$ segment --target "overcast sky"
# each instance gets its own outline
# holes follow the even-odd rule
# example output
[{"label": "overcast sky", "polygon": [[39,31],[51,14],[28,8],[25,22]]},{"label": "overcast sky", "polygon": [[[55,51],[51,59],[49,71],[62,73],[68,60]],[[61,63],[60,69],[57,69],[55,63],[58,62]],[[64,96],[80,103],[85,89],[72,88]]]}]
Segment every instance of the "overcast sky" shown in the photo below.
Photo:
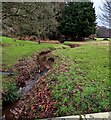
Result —
[{"label": "overcast sky", "polygon": [[[97,25],[102,26],[106,26],[102,23],[101,22],[101,21],[98,16],[99,14],[100,16],[102,12],[99,7],[102,7],[105,0],[92,0],[94,3],[95,10],[97,17]],[[108,27],[107,25],[106,27]]]}]

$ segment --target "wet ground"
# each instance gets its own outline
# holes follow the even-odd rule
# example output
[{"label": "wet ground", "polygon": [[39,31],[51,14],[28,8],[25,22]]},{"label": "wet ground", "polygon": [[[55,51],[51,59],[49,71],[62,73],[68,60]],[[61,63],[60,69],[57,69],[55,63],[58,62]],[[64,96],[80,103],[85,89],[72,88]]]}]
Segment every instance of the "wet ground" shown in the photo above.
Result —
[{"label": "wet ground", "polygon": [[32,88],[40,77],[41,77],[46,73],[47,73],[49,69],[46,67],[45,66],[44,70],[37,74],[34,80],[30,80],[26,81],[25,80],[26,86],[22,87],[19,88],[19,92],[23,94],[24,95],[26,95]]}]

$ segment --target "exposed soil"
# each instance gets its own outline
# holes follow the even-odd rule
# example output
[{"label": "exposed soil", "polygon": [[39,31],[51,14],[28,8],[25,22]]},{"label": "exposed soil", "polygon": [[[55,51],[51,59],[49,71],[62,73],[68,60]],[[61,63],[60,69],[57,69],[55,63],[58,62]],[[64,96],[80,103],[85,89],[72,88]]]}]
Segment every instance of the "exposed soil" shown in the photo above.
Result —
[{"label": "exposed soil", "polygon": [[67,44],[67,46],[69,46],[71,48],[79,47],[81,45],[77,44]]},{"label": "exposed soil", "polygon": [[101,45],[111,45],[111,43],[108,41],[95,42],[97,41],[93,42],[76,42],[76,44],[65,44],[71,48],[79,47],[79,46],[83,45],[88,44]]},{"label": "exposed soil", "polygon": [[47,41],[42,40],[41,43],[48,43],[52,44],[50,43],[55,44],[60,44],[60,42],[56,40],[45,40]]},{"label": "exposed soil", "polygon": [[[31,57],[30,58],[19,61],[15,66],[14,70],[18,72],[18,76],[16,78],[18,85],[20,88],[20,90],[25,97],[29,97],[28,93],[30,93],[32,88],[33,88],[33,86],[37,83],[37,79],[41,78],[51,67],[54,61],[54,58],[50,56],[51,51],[47,50],[48,51],[44,51],[40,53],[35,54]],[[22,102],[17,101],[15,102],[10,104],[3,108],[3,115],[5,115],[5,119],[8,120],[10,120],[17,119],[13,117],[18,117],[17,115],[21,113],[22,112],[24,108]],[[83,44],[99,44],[101,43],[96,42],[90,43],[92,42],[87,43],[83,42],[79,42],[79,44],[71,44],[67,45],[70,46],[72,48],[78,47]],[[42,85],[44,86],[43,90],[41,89],[42,90],[41,93],[46,91],[46,94],[50,94],[50,93],[47,87],[47,84],[44,84],[44,82],[45,81],[41,81],[43,84],[40,84],[42,87]],[[101,44],[108,44],[109,46],[109,42],[104,42],[104,43],[102,42]],[[48,101],[50,104],[50,106],[52,106],[51,104],[53,104]],[[48,100],[45,98],[41,98],[46,100]],[[51,107],[52,111],[54,109]],[[39,83],[38,85],[39,87]],[[47,103],[47,101],[45,102]],[[18,108],[20,109],[17,109]]]},{"label": "exposed soil", "polygon": [[[18,119],[25,119],[25,120],[29,119],[33,120],[37,114],[38,119],[39,118],[48,118],[53,117],[53,112],[57,110],[56,109],[54,106],[55,102],[58,102],[52,99],[52,90],[50,86],[49,88],[50,84],[54,84],[55,87],[56,85],[56,80],[54,79],[50,81],[46,81],[45,79],[50,77],[52,73],[56,71],[57,70],[61,69],[63,72],[65,69],[68,73],[67,69],[68,71],[68,65],[66,64],[61,64],[61,65],[54,69],[49,71],[49,74],[45,74],[47,75],[41,77],[32,89],[32,91],[28,94],[25,96],[23,100],[19,101],[18,106],[20,103],[21,107],[22,108],[18,107],[14,110],[12,111],[14,115]],[[34,112],[35,111],[37,112]]]},{"label": "exposed soil", "polygon": [[46,55],[52,51],[48,50],[46,51],[41,52],[40,51],[39,56]]},{"label": "exposed soil", "polygon": [[36,79],[43,70],[44,72],[44,69],[49,69],[51,66],[51,61],[49,64],[48,59],[50,56],[50,52],[52,51],[46,50],[48,51],[43,51],[39,53],[35,53],[33,56],[23,60],[21,60],[15,65],[14,70],[17,74],[16,81],[17,81],[17,85],[20,87],[24,86],[22,87],[24,87],[25,81],[31,80],[35,80],[35,77]]},{"label": "exposed soil", "polygon": [[[98,41],[100,42],[95,41],[91,42],[85,41],[73,41],[76,42],[80,45],[83,44],[107,44],[105,45],[111,44],[109,41]],[[56,40],[53,40],[49,41],[51,40],[43,41],[42,39],[41,43],[48,43],[52,44],[50,43],[55,44],[60,44],[60,42]],[[71,42],[73,42],[72,40]]]}]

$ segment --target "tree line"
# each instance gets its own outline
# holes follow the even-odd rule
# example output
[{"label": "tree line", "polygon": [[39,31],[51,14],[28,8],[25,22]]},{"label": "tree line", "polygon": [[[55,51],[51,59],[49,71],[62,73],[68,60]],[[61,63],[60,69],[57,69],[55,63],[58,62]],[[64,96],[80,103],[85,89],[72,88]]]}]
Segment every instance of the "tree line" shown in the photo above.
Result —
[{"label": "tree line", "polygon": [[91,2],[57,2],[18,2],[20,3],[14,2],[3,2],[2,5],[2,23],[3,35],[6,36],[12,37],[25,36],[36,36],[38,40],[39,39],[61,39],[61,36],[65,36],[63,37],[67,40],[79,40],[83,39],[91,34],[94,34],[96,29],[96,24],[95,22],[96,18],[95,11],[93,7],[93,3]]}]

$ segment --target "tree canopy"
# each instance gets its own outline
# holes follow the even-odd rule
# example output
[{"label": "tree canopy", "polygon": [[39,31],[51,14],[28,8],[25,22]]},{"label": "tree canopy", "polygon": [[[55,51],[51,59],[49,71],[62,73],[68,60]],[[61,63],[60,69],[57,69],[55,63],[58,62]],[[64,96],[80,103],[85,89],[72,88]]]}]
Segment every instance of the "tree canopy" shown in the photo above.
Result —
[{"label": "tree canopy", "polygon": [[96,27],[95,19],[96,21],[95,11],[93,7],[93,3],[89,2],[68,2],[70,3],[66,4],[65,9],[63,13],[63,15],[60,26],[59,27],[60,32],[67,37],[69,37],[74,40],[77,39],[84,39],[82,38],[87,37],[91,34],[94,34],[95,32],[95,25]]},{"label": "tree canopy", "polygon": [[69,2],[65,3],[61,2],[58,3],[54,2],[22,2],[18,3],[14,2],[3,2],[2,9],[3,35],[12,37],[29,35],[30,36],[34,35],[41,39],[47,38],[50,39],[57,39],[61,37],[59,36],[66,35],[64,36],[69,37],[72,39],[83,39],[83,38],[95,33],[95,19],[96,19],[95,15],[95,11],[93,7],[93,3],[89,2]]}]

